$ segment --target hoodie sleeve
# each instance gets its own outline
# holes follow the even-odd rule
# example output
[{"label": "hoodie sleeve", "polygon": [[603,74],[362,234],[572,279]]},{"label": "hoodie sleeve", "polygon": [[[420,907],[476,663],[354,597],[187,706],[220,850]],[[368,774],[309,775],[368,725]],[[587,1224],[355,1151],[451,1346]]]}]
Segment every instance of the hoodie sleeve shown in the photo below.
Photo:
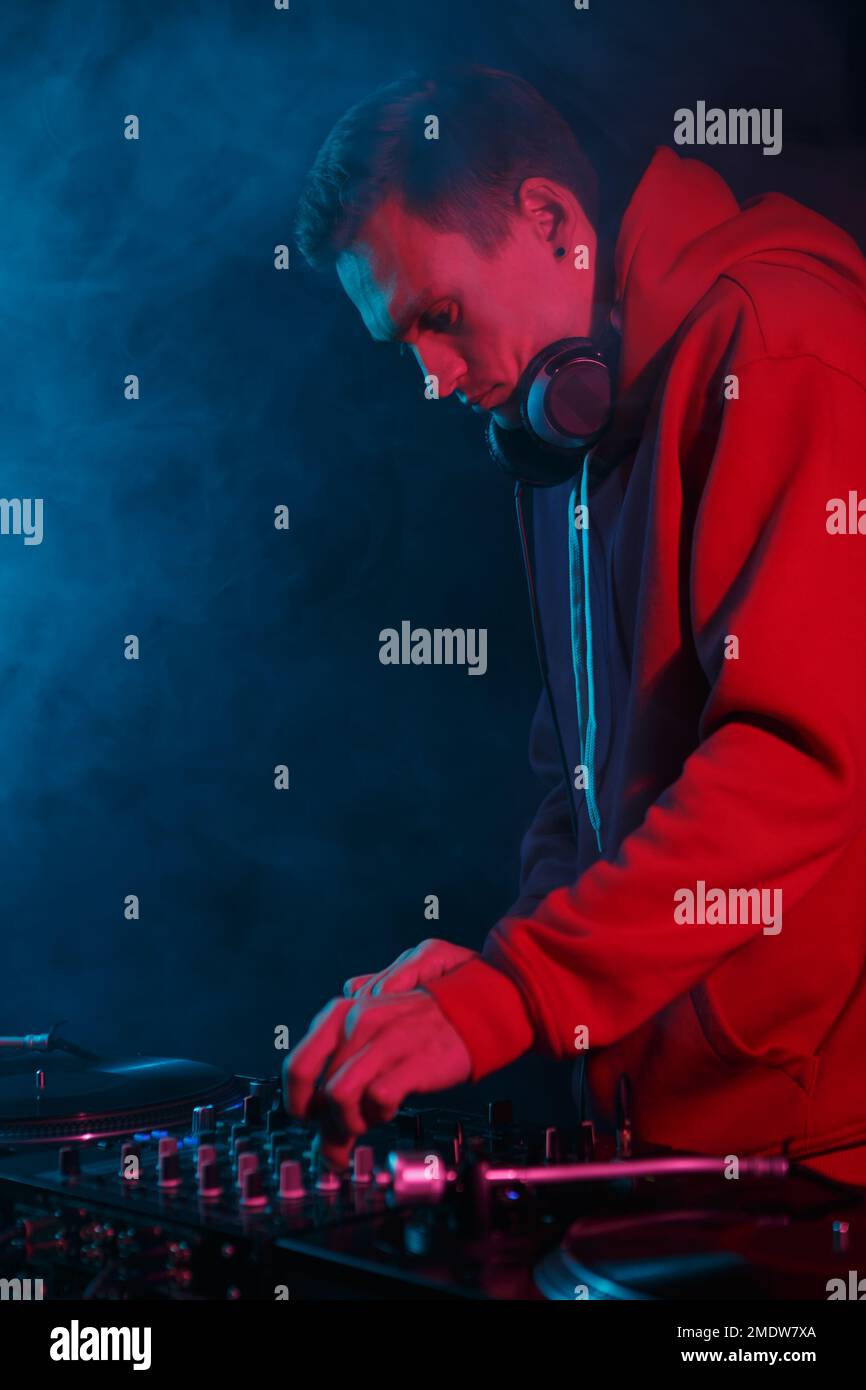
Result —
[{"label": "hoodie sleeve", "polygon": [[[791,988],[773,967],[774,937],[760,925],[680,925],[675,919],[675,893],[702,880],[711,887],[781,890],[783,930],[815,932],[820,912],[797,914],[789,927],[783,920],[822,879],[866,823],[866,646],[863,640],[863,605],[866,592],[866,515],[863,534],[830,534],[827,508],[863,484],[866,453],[866,392],[855,380],[811,357],[762,359],[740,370],[740,399],[727,405],[691,537],[688,615],[694,647],[709,686],[696,745],[677,779],[655,802],[612,861],[598,860],[574,885],[549,892],[532,916],[503,918],[487,936],[481,959],[444,977],[431,989],[444,1013],[467,1040],[476,1079],[510,1060],[525,1041],[528,1018],[536,1046],[559,1057],[573,1056],[575,1029],[585,1025],[591,1049],[618,1041],[707,975],[731,953],[754,941],[762,992]],[[726,637],[738,638],[739,659],[725,659]],[[515,992],[508,995],[495,977],[507,977]]]}]

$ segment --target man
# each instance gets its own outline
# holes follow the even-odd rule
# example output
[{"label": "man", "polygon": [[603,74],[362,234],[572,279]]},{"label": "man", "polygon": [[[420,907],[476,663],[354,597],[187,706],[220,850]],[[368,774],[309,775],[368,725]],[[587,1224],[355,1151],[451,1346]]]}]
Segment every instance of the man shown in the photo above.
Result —
[{"label": "man", "polygon": [[708,165],[658,149],[609,227],[599,214],[595,176],[564,121],[524,81],[476,68],[427,81],[403,80],[352,109],[331,132],[306,183],[297,238],[312,264],[332,264],[373,338],[408,346],[428,380],[493,419],[503,442],[520,422],[516,389],[538,350],[564,337],[619,336],[614,416],[591,457],[573,460],[586,502],[578,565],[571,552],[578,521],[571,481],[536,494],[534,537],[538,591],[553,691],[579,807],[576,849],[547,699],[540,700],[530,740],[533,765],[553,783],[523,843],[520,899],[475,952],[440,941],[424,942],[381,973],[355,978],[319,1015],[286,1064],[287,1101],[294,1114],[320,1117],[327,1159],[339,1166],[367,1125],[390,1116],[406,1096],[481,1078],[532,1048],[581,1061],[585,1100],[598,1124],[610,1127],[619,1076],[630,1077],[637,1139],[691,1151],[726,1154],[789,1151],[831,1174],[866,1183],[866,641],[866,264],[851,239],[789,198],[771,194],[741,206]]}]

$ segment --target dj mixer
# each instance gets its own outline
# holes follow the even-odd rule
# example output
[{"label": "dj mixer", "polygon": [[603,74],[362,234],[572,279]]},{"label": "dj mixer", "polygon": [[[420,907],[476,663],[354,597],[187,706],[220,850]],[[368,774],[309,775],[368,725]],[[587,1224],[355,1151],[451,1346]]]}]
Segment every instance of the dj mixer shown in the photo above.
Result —
[{"label": "dj mixer", "polygon": [[335,1174],[322,1165],[315,1130],[286,1116],[277,1077],[240,1077],[201,1063],[143,1056],[109,1062],[39,1036],[16,1048],[0,1047],[0,1280],[29,1280],[44,1299],[132,1300],[341,1299],[826,1299],[827,1280],[866,1266],[866,1209],[863,1190],[837,1185],[781,1158],[743,1158],[734,1181],[724,1157],[634,1152],[627,1122],[609,1142],[599,1141],[588,1122],[569,1130],[518,1122],[508,1101],[493,1102],[484,1116],[437,1108],[405,1108],[356,1146],[348,1172]]}]

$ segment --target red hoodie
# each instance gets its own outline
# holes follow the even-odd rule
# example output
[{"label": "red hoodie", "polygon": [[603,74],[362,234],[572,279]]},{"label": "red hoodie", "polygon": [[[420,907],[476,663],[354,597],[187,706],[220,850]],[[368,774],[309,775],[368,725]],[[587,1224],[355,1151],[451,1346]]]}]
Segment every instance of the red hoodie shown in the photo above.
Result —
[{"label": "red hoodie", "polygon": [[[771,194],[740,205],[710,167],[660,149],[626,209],[615,250],[616,301],[622,317],[617,414],[602,448],[618,461],[621,487],[605,601],[627,650],[627,684],[606,791],[615,810],[602,855],[538,901],[512,911],[488,934],[481,956],[426,986],[467,1044],[476,1081],[534,1046],[564,1060],[587,1041],[586,1075],[594,1110],[609,1121],[618,1076],[630,1076],[637,1138],[701,1153],[778,1152],[807,1157],[852,1137],[863,1143],[815,1167],[866,1184],[866,262],[847,234],[785,196]],[[683,889],[701,895],[759,889],[782,906],[781,930],[772,934],[741,909],[736,925],[683,920]],[[549,833],[549,797],[535,830]],[[863,535],[855,530],[861,498]]]}]

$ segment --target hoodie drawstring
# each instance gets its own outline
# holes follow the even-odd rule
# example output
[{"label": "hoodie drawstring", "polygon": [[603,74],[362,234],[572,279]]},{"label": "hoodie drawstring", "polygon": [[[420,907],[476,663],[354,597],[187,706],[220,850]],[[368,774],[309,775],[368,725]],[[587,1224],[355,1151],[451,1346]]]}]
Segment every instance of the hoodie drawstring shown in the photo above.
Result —
[{"label": "hoodie drawstring", "polygon": [[[593,659],[593,640],[590,589],[589,531],[587,526],[577,527],[577,487],[573,487],[569,502],[569,584],[572,661],[575,681],[581,764],[586,768],[586,802],[588,815],[596,837],[599,853],[602,853],[601,820],[596,795],[594,759],[597,732]],[[584,516],[588,516],[588,483],[590,451],[584,456],[580,485],[580,503]],[[587,714],[584,730],[581,672],[582,665],[586,672]]]}]

